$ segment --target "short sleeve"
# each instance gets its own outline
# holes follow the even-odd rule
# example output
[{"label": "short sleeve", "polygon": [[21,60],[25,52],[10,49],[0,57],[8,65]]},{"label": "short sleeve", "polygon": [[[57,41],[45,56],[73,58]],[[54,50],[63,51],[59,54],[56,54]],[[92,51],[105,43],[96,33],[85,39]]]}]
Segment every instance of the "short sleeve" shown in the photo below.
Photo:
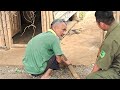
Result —
[{"label": "short sleeve", "polygon": [[63,53],[61,49],[60,42],[61,41],[57,38],[54,39],[56,40],[54,40],[52,45],[53,51],[55,55],[62,55]]}]

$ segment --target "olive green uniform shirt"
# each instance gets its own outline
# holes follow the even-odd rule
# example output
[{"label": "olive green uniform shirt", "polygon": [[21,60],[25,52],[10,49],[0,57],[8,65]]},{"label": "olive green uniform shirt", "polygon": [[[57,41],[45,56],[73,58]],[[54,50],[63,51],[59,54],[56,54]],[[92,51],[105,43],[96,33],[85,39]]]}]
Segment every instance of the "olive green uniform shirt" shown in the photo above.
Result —
[{"label": "olive green uniform shirt", "polygon": [[102,44],[100,51],[100,56],[99,54],[98,59],[96,63],[102,70],[108,70],[109,68],[113,68],[117,71],[120,71],[120,24],[116,22],[114,22],[109,29]]}]

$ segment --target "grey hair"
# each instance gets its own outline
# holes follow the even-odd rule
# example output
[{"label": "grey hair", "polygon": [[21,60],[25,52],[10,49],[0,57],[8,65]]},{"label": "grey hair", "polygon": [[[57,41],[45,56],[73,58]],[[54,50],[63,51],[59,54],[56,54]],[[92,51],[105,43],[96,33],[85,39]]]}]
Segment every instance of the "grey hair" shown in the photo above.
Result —
[{"label": "grey hair", "polygon": [[63,19],[56,19],[51,23],[51,27],[56,24],[59,24],[65,22],[63,23],[67,24],[65,20]]}]

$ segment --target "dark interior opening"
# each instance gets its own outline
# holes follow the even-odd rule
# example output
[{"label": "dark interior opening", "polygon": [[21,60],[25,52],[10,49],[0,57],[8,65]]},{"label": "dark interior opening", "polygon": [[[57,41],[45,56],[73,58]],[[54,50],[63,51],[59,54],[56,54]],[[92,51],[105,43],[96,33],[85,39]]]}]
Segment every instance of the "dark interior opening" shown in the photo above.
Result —
[{"label": "dark interior opening", "polygon": [[[32,19],[30,17],[31,15],[28,10],[28,12],[26,11],[20,11],[21,25],[21,31],[15,35],[13,37],[13,44],[26,44],[30,41],[29,40],[33,38],[33,37],[39,34],[42,33],[41,20],[41,12],[39,11],[34,11],[35,13],[35,21],[33,25],[37,26],[36,27],[35,32],[35,34],[34,31],[33,26],[31,26],[25,30],[25,33],[24,31],[25,27],[29,26],[31,23],[32,22],[28,22]],[[33,32],[34,34],[34,36],[33,36]]]}]

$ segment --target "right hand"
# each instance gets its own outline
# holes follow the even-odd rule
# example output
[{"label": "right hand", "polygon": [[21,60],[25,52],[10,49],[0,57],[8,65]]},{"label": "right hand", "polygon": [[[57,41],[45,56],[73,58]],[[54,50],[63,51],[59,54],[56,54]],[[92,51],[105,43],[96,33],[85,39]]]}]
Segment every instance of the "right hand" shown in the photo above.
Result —
[{"label": "right hand", "polygon": [[71,61],[67,61],[69,60],[65,61],[67,65],[70,65],[71,63]]}]

